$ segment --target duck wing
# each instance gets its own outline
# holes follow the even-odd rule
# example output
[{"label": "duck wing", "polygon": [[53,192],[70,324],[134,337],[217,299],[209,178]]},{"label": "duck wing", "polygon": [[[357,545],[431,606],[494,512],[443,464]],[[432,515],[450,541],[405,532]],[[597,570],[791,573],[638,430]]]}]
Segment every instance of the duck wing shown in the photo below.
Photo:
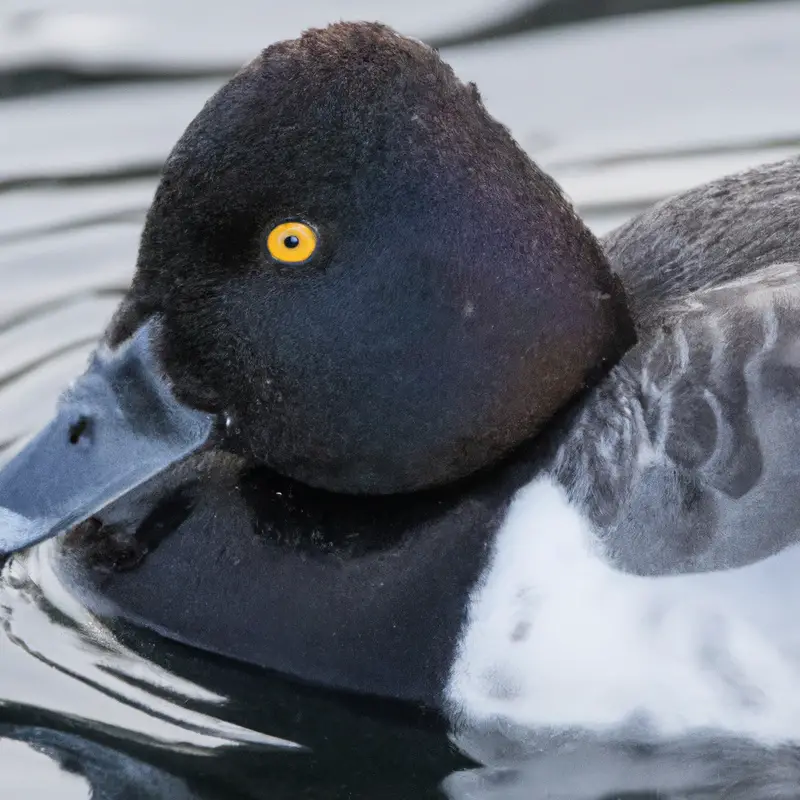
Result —
[{"label": "duck wing", "polygon": [[613,268],[623,279],[635,319],[645,320],[676,300],[688,294],[739,278],[773,264],[800,260],[800,158],[796,157],[759,167],[706,184],[659,203],[611,233],[603,241],[603,246]]},{"label": "duck wing", "polygon": [[753,563],[800,539],[800,159],[791,159],[718,181],[662,203],[609,236],[605,243],[610,260],[628,289],[640,341],[582,405],[556,458],[555,470],[573,497],[587,510],[609,553],[623,568],[644,575],[723,569]]},{"label": "duck wing", "polygon": [[630,421],[628,457],[634,461],[622,497],[617,496],[618,516],[606,530],[610,542],[627,547],[626,558],[637,571],[705,570],[744,565],[769,555],[797,540],[800,532],[800,262],[769,266],[740,279],[688,296],[625,358],[613,378],[626,388]]}]

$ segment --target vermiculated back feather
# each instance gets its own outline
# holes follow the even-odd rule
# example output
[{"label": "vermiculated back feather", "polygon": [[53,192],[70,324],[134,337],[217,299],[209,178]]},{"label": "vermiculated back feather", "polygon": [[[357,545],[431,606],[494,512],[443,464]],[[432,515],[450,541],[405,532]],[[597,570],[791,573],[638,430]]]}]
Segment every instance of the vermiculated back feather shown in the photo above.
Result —
[{"label": "vermiculated back feather", "polygon": [[721,569],[752,563],[800,539],[800,165],[800,160],[790,160],[728,178],[665,202],[610,235],[605,243],[610,260],[629,292],[640,340],[585,402],[556,456],[554,472],[591,516],[611,556],[622,568],[645,575]]},{"label": "vermiculated back feather", "polygon": [[659,317],[670,303],[697,291],[748,275],[772,264],[795,261],[800,253],[800,158],[793,158],[726,177],[661,202],[611,233],[602,242],[615,271],[621,276],[628,291],[634,314],[643,326],[651,316]]}]

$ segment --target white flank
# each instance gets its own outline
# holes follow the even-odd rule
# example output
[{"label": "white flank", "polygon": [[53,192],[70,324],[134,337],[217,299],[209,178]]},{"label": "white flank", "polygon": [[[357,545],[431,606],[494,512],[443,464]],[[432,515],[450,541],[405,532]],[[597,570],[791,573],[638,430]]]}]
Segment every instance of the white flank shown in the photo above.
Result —
[{"label": "white flank", "polygon": [[447,692],[451,713],[466,725],[517,725],[526,728],[579,728],[594,732],[624,735],[626,723],[643,722],[652,734],[669,737],[700,731],[717,731],[770,743],[800,740],[800,550],[797,545],[752,566],[721,572],[646,578],[624,573],[610,566],[588,522],[568,500],[562,488],[547,476],[520,489],[497,536],[488,569],[473,594]]}]

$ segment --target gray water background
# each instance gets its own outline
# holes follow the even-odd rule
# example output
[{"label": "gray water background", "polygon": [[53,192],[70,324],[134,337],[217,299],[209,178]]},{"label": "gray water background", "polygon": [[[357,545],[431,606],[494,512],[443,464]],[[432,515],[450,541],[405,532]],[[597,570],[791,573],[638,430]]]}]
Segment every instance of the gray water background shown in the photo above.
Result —
[{"label": "gray water background", "polygon": [[[264,0],[114,0],[0,0],[0,449],[8,448],[47,419],[59,390],[78,372],[131,277],[141,224],[166,152],[209,94],[264,45],[336,19],[378,19],[437,45],[464,79],[477,81],[487,105],[539,163],[560,181],[592,227],[601,234],[659,198],[734,170],[800,152],[800,2],[697,3],[648,0],[452,0],[448,2],[340,0],[288,4]],[[49,566],[48,546],[5,567],[0,585],[0,798],[289,798],[434,797],[469,798],[800,797],[795,752],[764,753],[747,747],[668,749],[660,753],[562,747],[543,755],[495,753],[488,768],[476,769],[431,721],[379,703],[340,698],[205,656],[140,632],[100,626],[58,582]]]}]

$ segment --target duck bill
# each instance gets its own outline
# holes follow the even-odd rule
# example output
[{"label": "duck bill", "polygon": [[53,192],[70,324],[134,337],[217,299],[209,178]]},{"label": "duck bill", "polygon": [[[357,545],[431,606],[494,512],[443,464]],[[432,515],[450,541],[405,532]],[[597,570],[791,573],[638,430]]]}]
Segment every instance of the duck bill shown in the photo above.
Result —
[{"label": "duck bill", "polygon": [[7,555],[70,529],[175,462],[208,445],[217,417],[185,406],[175,396],[167,380],[160,373],[151,343],[157,322],[151,321],[115,351],[102,347],[93,355],[88,369],[61,398],[55,418],[0,470],[0,554]]}]

